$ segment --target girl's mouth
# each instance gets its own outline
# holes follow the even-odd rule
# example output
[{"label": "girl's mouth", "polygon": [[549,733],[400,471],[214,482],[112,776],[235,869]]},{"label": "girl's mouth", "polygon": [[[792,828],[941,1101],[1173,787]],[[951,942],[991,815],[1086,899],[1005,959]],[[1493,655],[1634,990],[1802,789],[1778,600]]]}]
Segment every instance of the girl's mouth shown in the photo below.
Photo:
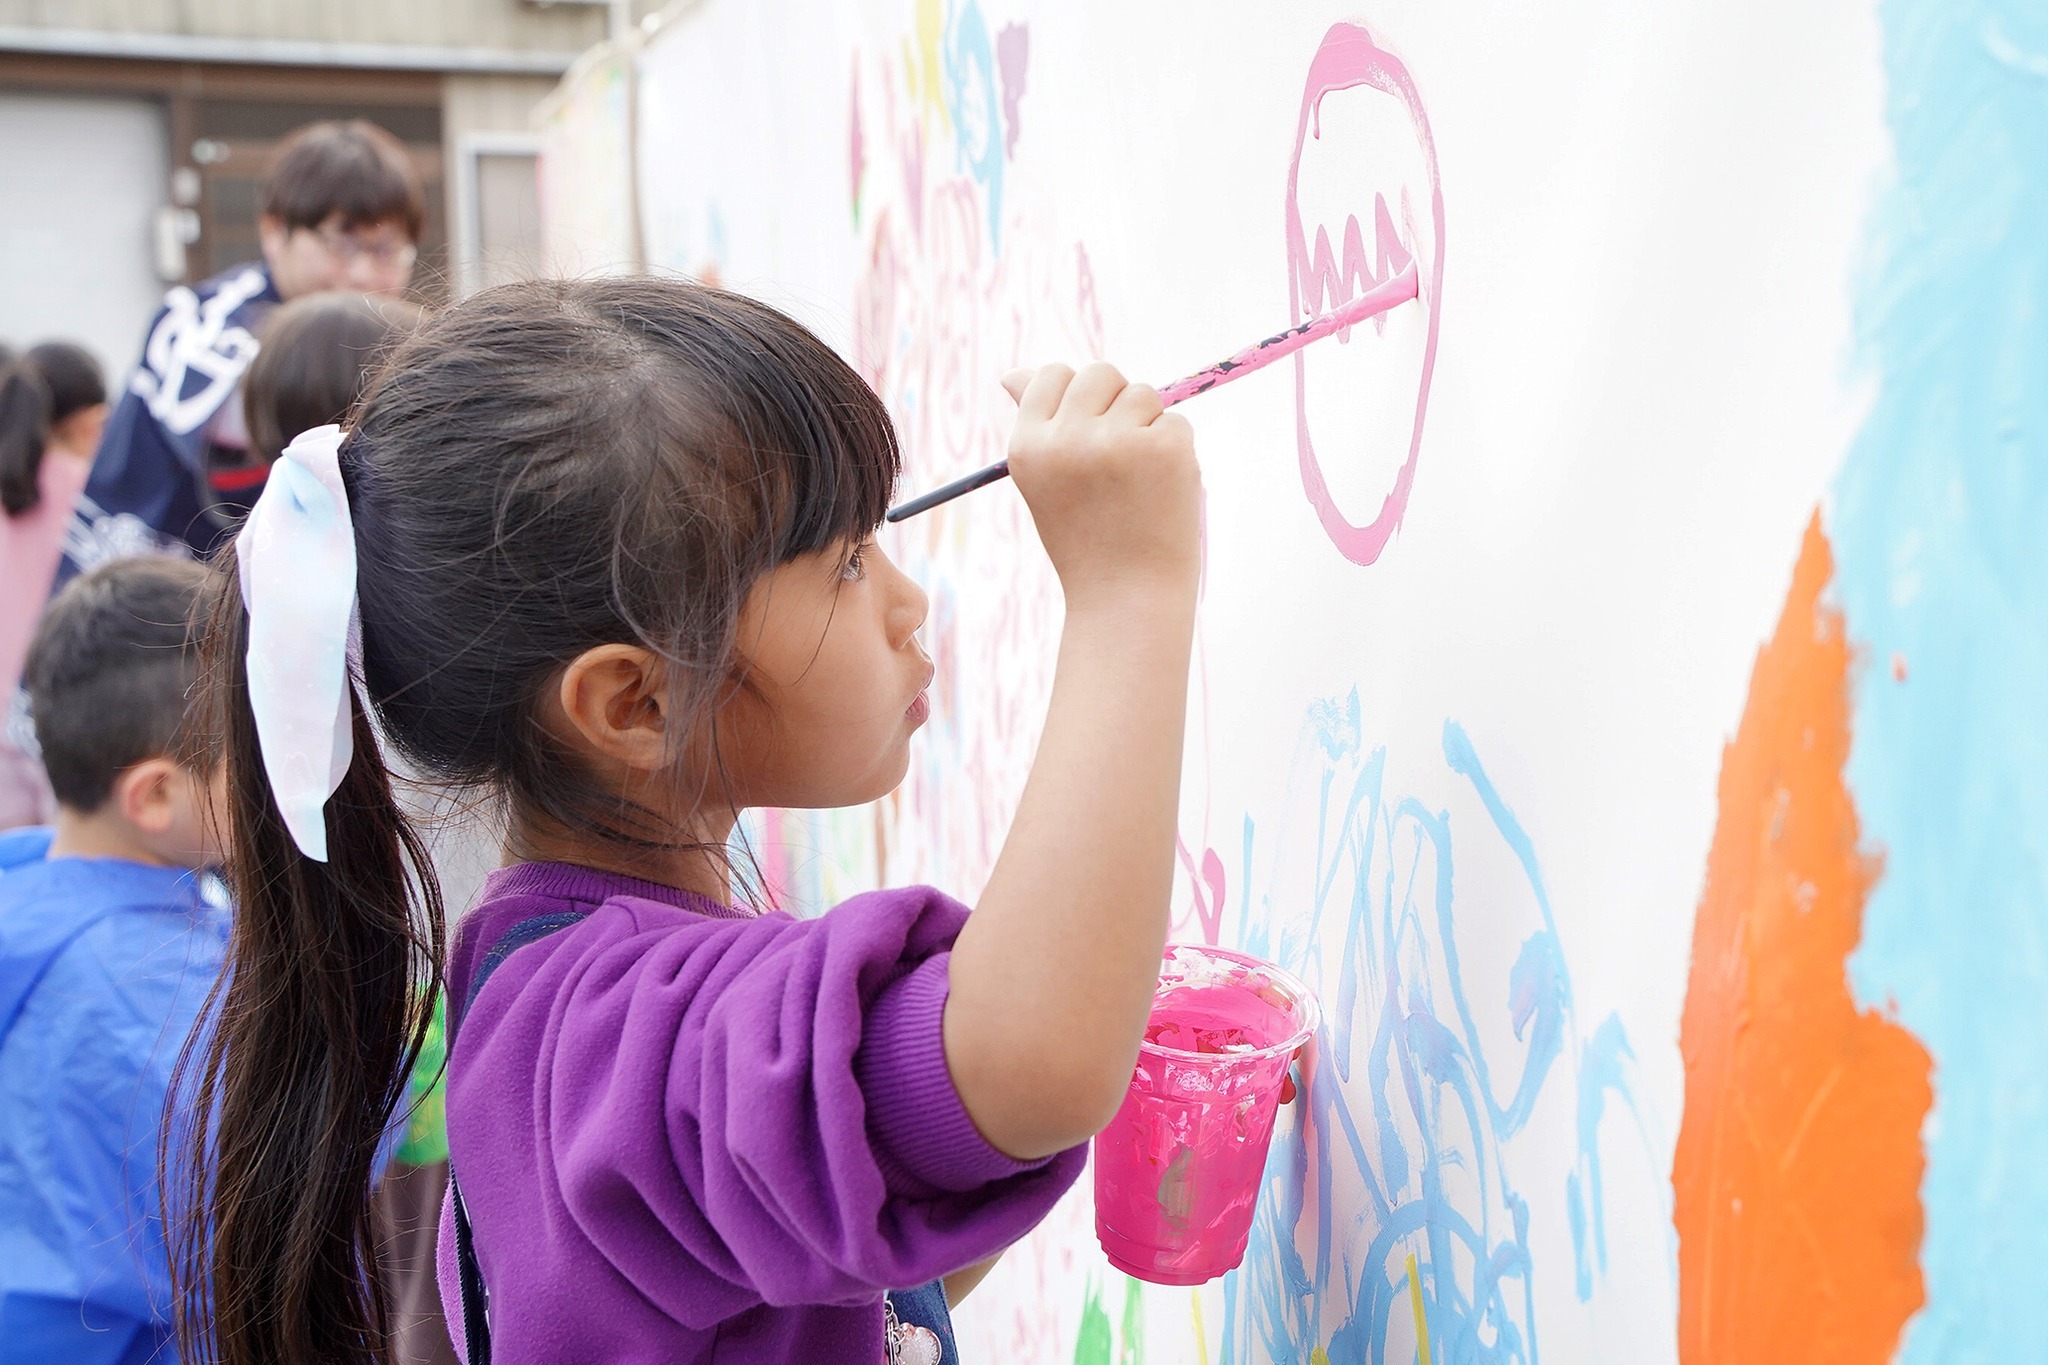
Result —
[{"label": "girl's mouth", "polygon": [[927,661],[926,675],[921,686],[907,708],[905,714],[913,726],[922,725],[930,716],[930,705],[929,690],[936,677],[936,669]]}]

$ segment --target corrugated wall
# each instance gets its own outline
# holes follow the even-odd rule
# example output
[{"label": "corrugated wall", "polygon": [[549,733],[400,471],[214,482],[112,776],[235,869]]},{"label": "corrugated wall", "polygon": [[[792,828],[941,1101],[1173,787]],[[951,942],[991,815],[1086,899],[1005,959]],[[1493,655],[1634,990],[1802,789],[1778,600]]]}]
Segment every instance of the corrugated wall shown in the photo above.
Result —
[{"label": "corrugated wall", "polygon": [[[0,26],[221,38],[577,52],[605,38],[606,16],[602,6],[575,4],[541,5],[522,0],[350,0],[347,4],[327,0],[0,0]],[[659,7],[650,0],[635,5],[636,15]]]}]

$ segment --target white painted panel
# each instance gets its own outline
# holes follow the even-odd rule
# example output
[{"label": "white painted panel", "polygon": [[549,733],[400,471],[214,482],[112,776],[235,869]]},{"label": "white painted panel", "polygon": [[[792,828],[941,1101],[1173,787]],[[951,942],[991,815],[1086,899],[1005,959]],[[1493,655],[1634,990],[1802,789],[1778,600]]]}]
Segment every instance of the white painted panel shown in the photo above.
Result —
[{"label": "white painted panel", "polygon": [[147,325],[166,287],[154,273],[154,215],[165,202],[167,153],[164,111],[152,101],[0,93],[0,338],[17,347],[51,339],[75,340],[93,351],[107,371],[109,392],[118,392],[139,353]]}]

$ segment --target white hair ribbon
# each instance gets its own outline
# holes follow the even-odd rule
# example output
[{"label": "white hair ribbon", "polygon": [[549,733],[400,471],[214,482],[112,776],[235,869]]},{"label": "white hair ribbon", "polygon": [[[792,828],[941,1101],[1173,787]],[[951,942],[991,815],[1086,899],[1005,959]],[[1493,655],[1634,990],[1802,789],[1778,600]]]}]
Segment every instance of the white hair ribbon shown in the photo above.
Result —
[{"label": "white hair ribbon", "polygon": [[247,680],[263,763],[277,805],[297,846],[309,859],[328,861],[324,805],[341,784],[352,757],[348,672],[359,651],[360,626],[356,611],[356,551],[348,501],[337,464],[343,430],[329,424],[300,434],[273,464],[263,490],[236,539],[241,591],[249,619]]}]

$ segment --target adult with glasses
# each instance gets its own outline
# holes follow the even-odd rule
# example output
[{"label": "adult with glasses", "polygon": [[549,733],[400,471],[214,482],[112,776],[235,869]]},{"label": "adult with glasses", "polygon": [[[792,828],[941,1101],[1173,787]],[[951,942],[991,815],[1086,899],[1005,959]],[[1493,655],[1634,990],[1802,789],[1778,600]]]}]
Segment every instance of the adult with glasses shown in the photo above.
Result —
[{"label": "adult with glasses", "polygon": [[312,123],[293,132],[278,148],[263,189],[259,225],[263,259],[231,268],[198,285],[173,287],[151,324],[138,365],[111,416],[67,537],[60,582],[107,559],[149,551],[205,556],[227,537],[260,491],[269,467],[250,453],[238,395],[241,378],[260,347],[260,321],[279,302],[335,289],[396,298],[409,286],[425,212],[420,178],[403,146],[388,132],[364,120]]}]

